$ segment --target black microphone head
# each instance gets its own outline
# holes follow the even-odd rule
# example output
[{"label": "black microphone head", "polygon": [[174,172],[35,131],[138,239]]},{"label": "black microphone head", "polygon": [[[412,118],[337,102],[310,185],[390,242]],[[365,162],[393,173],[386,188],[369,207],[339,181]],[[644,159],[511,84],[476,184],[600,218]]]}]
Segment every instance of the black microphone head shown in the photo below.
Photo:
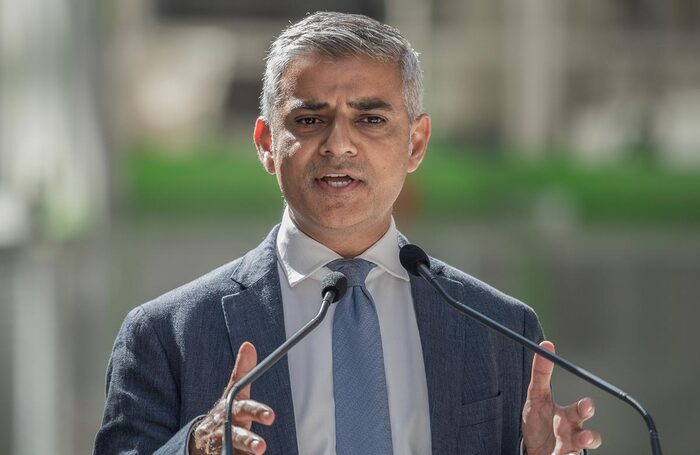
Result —
[{"label": "black microphone head", "polygon": [[345,294],[347,290],[347,278],[342,272],[329,272],[323,279],[321,283],[321,294],[323,299],[328,291],[333,291],[335,295],[331,303],[335,303],[341,299]]},{"label": "black microphone head", "polygon": [[407,244],[400,248],[400,261],[403,267],[410,273],[419,276],[418,267],[421,263],[430,268],[430,260],[426,253],[419,247],[413,244]]}]

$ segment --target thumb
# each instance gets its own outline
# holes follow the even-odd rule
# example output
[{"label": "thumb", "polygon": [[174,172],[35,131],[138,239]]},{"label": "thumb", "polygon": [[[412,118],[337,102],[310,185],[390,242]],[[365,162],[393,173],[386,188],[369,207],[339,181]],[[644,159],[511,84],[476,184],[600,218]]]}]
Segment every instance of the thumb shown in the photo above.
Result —
[{"label": "thumb", "polygon": [[[228,394],[229,390],[249,372],[257,365],[257,353],[253,344],[247,341],[242,343],[239,349],[231,376],[228,384],[224,393],[224,397]],[[249,399],[250,395],[250,385],[248,385],[237,395],[236,399]]]},{"label": "thumb", "polygon": [[[547,397],[551,395],[551,379],[554,367],[552,362],[537,354],[535,354],[532,365],[531,379],[528,391],[528,397],[533,397],[537,396],[542,397]],[[555,352],[555,346],[549,341],[544,341],[539,344],[539,346],[553,353]]]}]

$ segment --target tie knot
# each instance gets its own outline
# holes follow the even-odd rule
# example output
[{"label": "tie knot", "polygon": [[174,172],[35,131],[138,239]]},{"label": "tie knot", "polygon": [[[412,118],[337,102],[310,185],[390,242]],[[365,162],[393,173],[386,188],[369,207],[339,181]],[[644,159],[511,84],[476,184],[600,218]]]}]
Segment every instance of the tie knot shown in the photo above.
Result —
[{"label": "tie knot", "polygon": [[338,259],[329,263],[327,266],[330,270],[343,273],[347,277],[349,287],[356,286],[365,286],[365,281],[369,272],[376,264],[363,259]]}]

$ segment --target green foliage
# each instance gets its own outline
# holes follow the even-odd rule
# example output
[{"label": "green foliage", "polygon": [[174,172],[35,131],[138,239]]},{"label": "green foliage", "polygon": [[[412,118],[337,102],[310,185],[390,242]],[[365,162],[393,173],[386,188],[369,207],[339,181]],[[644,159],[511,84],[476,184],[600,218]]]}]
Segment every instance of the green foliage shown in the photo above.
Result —
[{"label": "green foliage", "polygon": [[585,222],[661,224],[700,224],[700,171],[673,172],[646,164],[636,163],[603,168],[585,168],[566,161],[550,160],[527,162],[512,160],[487,160],[449,154],[434,153],[415,178],[425,194],[425,208],[432,216],[445,214],[495,216],[530,210],[540,199],[553,195],[569,204],[580,220]]},{"label": "green foliage", "polygon": [[158,148],[141,146],[129,154],[127,169],[127,206],[132,215],[173,215],[185,217],[234,217],[244,213],[251,216],[281,213],[282,199],[274,177],[267,174],[257,159],[252,145],[245,153],[234,150],[228,151],[222,146],[208,148],[204,153],[168,154]]},{"label": "green foliage", "polygon": [[[528,162],[505,158],[506,153],[479,154],[449,145],[437,143],[433,145],[422,167],[410,177],[419,214],[447,218],[476,217],[493,218],[517,216],[534,209],[539,201],[553,194],[568,205],[580,221],[590,223],[674,225],[700,224],[700,170],[672,172],[647,163],[635,163],[599,168],[584,168],[567,161],[548,159]],[[237,147],[215,144],[199,150],[176,153],[151,146],[135,147],[128,156],[127,175],[127,208],[132,215],[202,217],[269,216],[280,213],[282,200],[275,178],[267,174],[257,160],[252,146]]]}]

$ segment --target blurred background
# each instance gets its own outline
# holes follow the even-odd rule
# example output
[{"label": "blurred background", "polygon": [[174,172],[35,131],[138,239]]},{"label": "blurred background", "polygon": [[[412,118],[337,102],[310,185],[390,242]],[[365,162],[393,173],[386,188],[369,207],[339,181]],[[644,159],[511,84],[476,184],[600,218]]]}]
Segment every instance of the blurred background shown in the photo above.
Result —
[{"label": "blurred background", "polygon": [[[398,27],[421,53],[426,77],[426,109],[433,116],[434,138],[424,165],[409,180],[397,206],[397,222],[404,233],[431,253],[535,307],[560,353],[630,392],[653,413],[666,453],[697,453],[700,368],[695,339],[700,273],[700,4],[695,0],[338,0],[294,2],[283,0],[129,0],[96,2],[79,0],[0,0],[0,437],[3,453],[90,453],[103,408],[105,368],[116,332],[128,310],[243,254],[258,243],[281,216],[282,202],[276,183],[257,162],[251,139],[266,48],[284,25],[318,9],[364,13]],[[598,401],[598,413],[589,425],[605,433],[601,454],[650,454],[645,426],[634,411],[558,369],[554,380],[556,399],[563,403],[589,394]]]}]

